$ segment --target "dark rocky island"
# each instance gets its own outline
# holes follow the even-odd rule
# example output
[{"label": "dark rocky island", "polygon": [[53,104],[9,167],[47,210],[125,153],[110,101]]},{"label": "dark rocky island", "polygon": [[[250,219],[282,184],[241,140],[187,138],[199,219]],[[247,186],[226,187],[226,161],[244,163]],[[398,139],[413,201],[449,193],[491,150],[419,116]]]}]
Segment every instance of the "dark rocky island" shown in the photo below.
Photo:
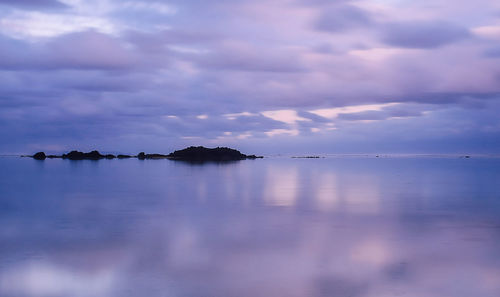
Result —
[{"label": "dark rocky island", "polygon": [[32,157],[37,160],[45,160],[46,158],[46,156],[44,152],[39,152],[35,154]]},{"label": "dark rocky island", "polygon": [[137,156],[137,158],[141,160],[148,159],[164,159],[168,158],[168,155],[158,154],[145,154],[144,152],[140,152]]},{"label": "dark rocky island", "polygon": [[[109,159],[113,159],[117,156],[110,154],[103,155],[95,150],[90,152],[86,153],[78,151],[72,151],[66,154],[58,155],[47,155],[43,152],[39,152],[31,156],[27,156],[39,160],[44,160],[47,158],[52,159],[56,158],[60,159],[79,160],[92,160]],[[132,157],[131,156],[119,155],[120,158]]]},{"label": "dark rocky island", "polygon": [[201,146],[195,147],[192,146],[184,149],[175,151],[167,156],[168,158],[173,160],[192,161],[196,162],[211,161],[221,162],[222,161],[234,161],[239,160],[250,159],[263,158],[252,155],[247,155],[243,154],[237,150],[225,147],[210,148],[206,148]]},{"label": "dark rocky island", "polygon": [[103,155],[98,152],[99,151],[94,151],[87,153],[85,153],[77,151],[71,151],[71,152],[67,154],[63,154],[61,157],[64,159],[77,160],[91,160],[108,159],[112,159],[116,157],[113,155]]},{"label": "dark rocky island", "polygon": [[264,158],[261,156],[243,154],[237,150],[225,147],[207,148],[201,146],[195,147],[192,146],[184,149],[175,151],[167,155],[161,154],[147,154],[141,151],[137,156],[123,155],[119,155],[117,156],[110,154],[103,155],[96,150],[86,153],[74,150],[66,154],[58,155],[47,155],[43,152],[39,152],[29,157],[39,160],[51,159],[56,158],[74,160],[89,160],[112,159],[116,158],[120,159],[137,158],[141,160],[150,159],[165,159],[194,162],[213,162],[236,161],[238,160]]}]

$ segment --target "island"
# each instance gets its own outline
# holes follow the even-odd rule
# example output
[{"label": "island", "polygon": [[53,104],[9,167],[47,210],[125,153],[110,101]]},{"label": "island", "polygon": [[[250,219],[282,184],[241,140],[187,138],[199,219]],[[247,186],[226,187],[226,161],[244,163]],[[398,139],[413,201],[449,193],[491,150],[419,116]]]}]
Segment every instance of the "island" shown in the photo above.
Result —
[{"label": "island", "polygon": [[44,152],[39,152],[37,153],[32,156],[34,159],[41,160],[45,160],[46,158],[46,156]]},{"label": "island", "polygon": [[66,154],[60,155],[47,155],[46,156],[44,152],[39,152],[31,156],[35,159],[39,160],[43,160],[46,158],[52,159],[56,158],[74,160],[92,160],[109,159],[113,159],[117,157],[111,154],[102,155],[96,150],[86,153],[74,150]]},{"label": "island", "polygon": [[225,147],[208,148],[201,146],[192,146],[181,150],[177,150],[167,155],[158,153],[148,154],[141,152],[135,156],[120,154],[116,156],[112,154],[102,154],[96,150],[86,153],[74,150],[66,154],[58,155],[47,155],[43,152],[37,152],[36,154],[29,156],[37,160],[54,159],[54,158],[74,160],[90,160],[113,159],[117,158],[122,159],[136,158],[140,160],[153,159],[164,159],[193,162],[221,162],[263,158],[263,156],[250,155],[246,155],[237,150]]},{"label": "island", "polygon": [[225,147],[210,148],[206,148],[202,146],[196,147],[193,146],[180,150],[175,151],[166,157],[173,160],[194,161],[228,161],[249,159],[253,159],[262,158],[262,156],[251,155],[247,155],[243,154],[237,150]]},{"label": "island", "polygon": [[140,152],[137,156],[137,158],[141,160],[148,159],[164,159],[168,158],[168,155],[160,154],[156,153],[150,154],[145,154],[144,152]]}]

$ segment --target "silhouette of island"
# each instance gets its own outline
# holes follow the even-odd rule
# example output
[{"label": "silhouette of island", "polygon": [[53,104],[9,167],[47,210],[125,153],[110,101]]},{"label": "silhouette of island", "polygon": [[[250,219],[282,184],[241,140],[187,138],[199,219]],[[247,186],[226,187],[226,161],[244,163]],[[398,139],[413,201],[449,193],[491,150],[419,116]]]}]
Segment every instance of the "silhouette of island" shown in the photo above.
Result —
[{"label": "silhouette of island", "polygon": [[103,155],[98,152],[97,150],[88,153],[85,153],[77,151],[71,151],[71,152],[67,154],[63,154],[62,157],[63,159],[78,160],[97,160],[106,158],[107,159],[112,159],[116,157],[112,155]]},{"label": "silhouette of island", "polygon": [[140,152],[137,156],[137,158],[141,160],[148,159],[164,159],[168,158],[168,155],[158,154],[157,153],[153,154],[145,154],[144,152]]},{"label": "silhouette of island", "polygon": [[225,161],[231,161],[249,159],[253,159],[262,158],[261,156],[251,155],[247,155],[243,154],[237,150],[225,147],[210,148],[206,148],[202,146],[196,147],[193,146],[180,150],[175,151],[166,157],[173,160],[192,161],[198,162],[201,161],[214,161],[218,162]]},{"label": "silhouette of island", "polygon": [[32,157],[37,160],[45,160],[46,158],[46,156],[44,152],[39,152],[35,154]]},{"label": "silhouette of island", "polygon": [[47,155],[43,152],[39,152],[29,157],[39,160],[58,158],[73,160],[89,160],[112,159],[116,158],[120,159],[137,158],[140,160],[151,159],[165,159],[185,161],[198,162],[212,161],[219,162],[263,158],[262,156],[248,155],[243,154],[237,150],[225,147],[207,148],[200,146],[196,147],[192,146],[184,149],[175,151],[167,155],[154,153],[152,154],[147,154],[141,151],[137,156],[123,155],[121,154],[117,156],[110,154],[103,155],[96,150],[86,153],[74,150],[66,154],[58,155]]}]

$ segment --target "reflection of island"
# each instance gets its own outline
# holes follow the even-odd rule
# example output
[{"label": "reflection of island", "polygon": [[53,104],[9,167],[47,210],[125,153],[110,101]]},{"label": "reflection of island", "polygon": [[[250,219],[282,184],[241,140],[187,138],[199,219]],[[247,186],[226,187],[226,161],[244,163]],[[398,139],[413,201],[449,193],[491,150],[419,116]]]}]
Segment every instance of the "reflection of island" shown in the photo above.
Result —
[{"label": "reflection of island", "polygon": [[201,146],[195,147],[192,146],[184,149],[175,151],[167,155],[159,154],[147,154],[143,152],[139,153],[137,156],[121,155],[116,156],[111,154],[104,155],[95,150],[87,153],[76,151],[72,151],[66,154],[58,155],[47,155],[43,152],[39,152],[30,157],[39,160],[44,160],[47,158],[57,158],[73,160],[89,160],[112,159],[116,158],[120,159],[133,158],[137,158],[141,160],[148,159],[166,159],[197,162],[212,161],[230,161],[263,158],[262,156],[248,155],[243,154],[237,150],[225,147],[207,148]]}]

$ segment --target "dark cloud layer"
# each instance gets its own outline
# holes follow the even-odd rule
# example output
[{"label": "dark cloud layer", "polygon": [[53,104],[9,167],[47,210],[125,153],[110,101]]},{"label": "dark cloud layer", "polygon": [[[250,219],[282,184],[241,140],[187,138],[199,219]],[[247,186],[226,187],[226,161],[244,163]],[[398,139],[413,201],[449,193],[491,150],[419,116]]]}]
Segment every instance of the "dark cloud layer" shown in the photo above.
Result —
[{"label": "dark cloud layer", "polygon": [[237,45],[235,46],[224,46],[219,48],[213,53],[205,55],[199,55],[193,59],[202,67],[212,69],[259,72],[292,72],[303,71],[304,69],[300,62],[300,56],[290,51],[282,50],[278,51],[267,48],[260,48],[244,45]]},{"label": "dark cloud layer", "polygon": [[321,12],[320,17],[316,20],[315,27],[319,30],[330,32],[342,32],[361,27],[365,27],[370,25],[374,23],[374,22],[366,11],[350,5],[339,5],[341,6],[332,7],[325,10]]},{"label": "dark cloud layer", "polygon": [[0,51],[5,59],[0,60],[0,67],[3,69],[17,70],[28,69],[43,70],[64,69],[121,69],[130,67],[134,62],[134,57],[132,51],[126,49],[120,41],[110,36],[100,33],[92,31],[87,31],[65,35],[44,44],[33,44],[12,39],[4,36],[0,36]]},{"label": "dark cloud layer", "polygon": [[424,21],[414,21],[410,22],[401,22],[386,24],[382,34],[382,39],[387,45],[409,48],[435,48],[456,42],[464,39],[470,36],[468,30],[460,26],[445,22],[439,21],[434,21],[430,22]]},{"label": "dark cloud layer", "polygon": [[4,5],[21,8],[35,9],[52,8],[67,8],[67,5],[59,1],[55,0],[0,0],[0,5]]},{"label": "dark cloud layer", "polygon": [[[92,147],[129,152],[140,150],[166,150],[188,144],[229,145],[272,151],[313,148],[327,152],[340,147],[355,150],[373,143],[386,148],[390,143],[401,150],[413,148],[416,141],[431,144],[436,138],[464,143],[482,138],[496,137],[500,132],[500,124],[492,112],[498,110],[500,61],[496,46],[495,23],[489,12],[498,5],[486,0],[468,10],[475,18],[464,18],[460,9],[436,4],[431,12],[426,5],[402,7],[387,4],[371,5],[356,1],[281,1],[247,0],[210,2],[206,1],[109,1],[105,6],[98,0],[75,2],[68,9],[44,11],[43,7],[62,7],[55,1],[1,1],[0,44],[0,111],[1,137],[10,141],[0,144],[0,152],[30,152],[34,150],[61,150]],[[496,142],[489,141],[486,151],[499,151]],[[440,145],[441,151],[456,150],[452,146]]]}]

